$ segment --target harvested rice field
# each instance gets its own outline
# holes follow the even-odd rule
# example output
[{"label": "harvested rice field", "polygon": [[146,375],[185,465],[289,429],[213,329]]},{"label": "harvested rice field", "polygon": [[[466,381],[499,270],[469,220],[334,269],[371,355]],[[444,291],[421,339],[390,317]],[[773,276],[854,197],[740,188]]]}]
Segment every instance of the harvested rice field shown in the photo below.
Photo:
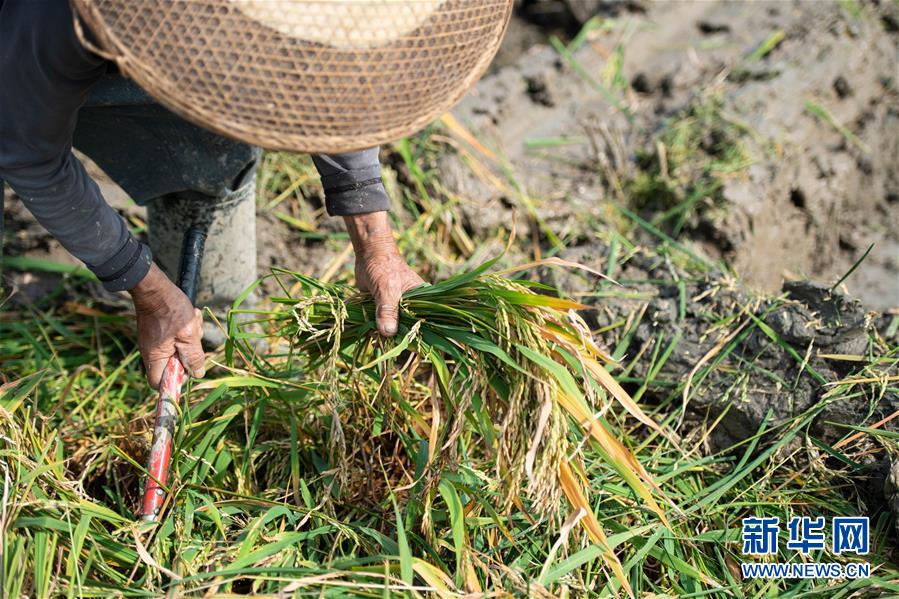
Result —
[{"label": "harvested rice field", "polygon": [[[896,1],[697,2],[519,1],[503,48],[486,76],[455,109],[418,134],[382,148],[381,159],[399,248],[428,284],[404,293],[396,337],[378,336],[372,299],[354,288],[352,245],[339,220],[326,216],[322,186],[308,156],[266,152],[257,173],[258,281],[226,313],[205,312],[206,322],[228,340],[208,352],[206,377],[190,381],[180,399],[166,499],[158,523],[137,520],[157,394],[146,383],[128,296],[109,293],[31,218],[16,196],[7,189],[0,315],[0,597],[737,597],[842,598],[899,596],[899,17]],[[94,168],[105,194],[139,236],[146,236],[146,213]]]}]

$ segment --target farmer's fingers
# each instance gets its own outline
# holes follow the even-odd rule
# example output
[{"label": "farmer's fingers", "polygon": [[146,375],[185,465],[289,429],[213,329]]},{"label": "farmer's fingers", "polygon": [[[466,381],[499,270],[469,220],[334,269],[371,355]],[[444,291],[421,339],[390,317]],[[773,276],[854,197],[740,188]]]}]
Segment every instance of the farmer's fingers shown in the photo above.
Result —
[{"label": "farmer's fingers", "polygon": [[187,371],[195,378],[202,378],[205,374],[205,355],[203,351],[201,342],[202,336],[202,315],[199,309],[194,309],[194,317],[189,324],[184,327],[179,333],[176,340],[175,345],[179,358]]},{"label": "farmer's fingers", "polygon": [[410,270],[409,276],[406,279],[403,285],[403,294],[407,291],[421,287],[430,285],[425,281],[415,272]]},{"label": "farmer's fingers", "polygon": [[376,325],[381,335],[388,337],[394,336],[397,332],[398,328],[399,306],[398,306],[400,298],[399,294],[387,293],[376,299]]},{"label": "farmer's fingers", "polygon": [[168,361],[167,357],[145,360],[145,365],[147,373],[147,380],[151,388],[155,390],[158,389],[164,372],[165,367]]},{"label": "farmer's fingers", "polygon": [[186,343],[176,342],[175,346],[180,360],[189,374],[195,378],[202,378],[205,374],[205,355],[199,343]]}]

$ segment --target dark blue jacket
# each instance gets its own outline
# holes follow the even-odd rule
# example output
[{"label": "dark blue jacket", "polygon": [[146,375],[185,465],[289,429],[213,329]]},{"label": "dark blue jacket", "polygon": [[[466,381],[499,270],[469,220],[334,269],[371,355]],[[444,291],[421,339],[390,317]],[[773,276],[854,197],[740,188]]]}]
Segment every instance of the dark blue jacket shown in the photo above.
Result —
[{"label": "dark blue jacket", "polygon": [[[83,106],[98,82],[109,80],[112,64],[86,50],[78,41],[68,0],[0,0],[0,175],[20,197],[32,214],[67,250],[86,264],[110,290],[129,290],[145,276],[152,259],[149,249],[132,236],[122,219],[107,203],[79,160],[72,153],[73,145],[89,155],[140,204],[165,193],[192,191],[215,198],[228,192],[234,176],[256,157],[257,150],[213,134],[185,122],[157,104],[100,110]],[[348,215],[387,210],[390,205],[380,178],[377,148],[347,154],[312,157],[322,178],[329,215]],[[203,169],[205,176],[186,176],[189,170]],[[196,160],[196,156],[206,156],[209,161]]]}]

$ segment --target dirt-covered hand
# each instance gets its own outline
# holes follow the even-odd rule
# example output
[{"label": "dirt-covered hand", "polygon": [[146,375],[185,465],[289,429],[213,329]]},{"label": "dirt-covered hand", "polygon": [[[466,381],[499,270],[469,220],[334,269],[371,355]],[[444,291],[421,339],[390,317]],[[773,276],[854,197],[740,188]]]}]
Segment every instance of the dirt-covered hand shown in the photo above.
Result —
[{"label": "dirt-covered hand", "polygon": [[423,280],[409,267],[397,248],[385,211],[368,214],[345,217],[356,254],[355,274],[357,287],[370,293],[374,299],[376,323],[379,332],[385,336],[393,336],[398,332],[399,304],[403,292],[423,284]]},{"label": "dirt-covered hand", "polygon": [[145,278],[130,291],[135,308],[138,331],[138,345],[146,369],[148,382],[153,389],[158,388],[165,366],[169,358],[177,354],[189,375],[199,378],[205,376],[204,355],[201,344],[202,330],[202,317],[200,311],[194,308],[185,294],[167,278],[154,263]]}]

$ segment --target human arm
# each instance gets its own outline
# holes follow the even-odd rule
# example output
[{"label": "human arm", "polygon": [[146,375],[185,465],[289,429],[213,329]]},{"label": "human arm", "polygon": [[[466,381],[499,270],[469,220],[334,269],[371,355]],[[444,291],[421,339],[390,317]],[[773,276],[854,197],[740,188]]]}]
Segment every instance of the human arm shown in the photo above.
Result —
[{"label": "human arm", "polygon": [[376,307],[376,322],[379,332],[385,336],[394,336],[397,331],[400,299],[404,292],[425,282],[408,266],[400,253],[394,238],[388,215],[389,201],[381,179],[377,148],[357,152],[328,156],[316,155],[313,159],[321,175],[326,197],[326,207],[331,216],[343,216],[356,255],[355,270],[357,287],[372,294]]},{"label": "human arm", "polygon": [[385,336],[393,336],[397,333],[399,313],[399,303],[403,293],[424,283],[420,276],[411,269],[401,255],[394,239],[387,212],[381,211],[372,213],[343,217],[353,245],[356,259],[355,266],[356,285],[362,290],[369,292],[374,299],[375,307],[376,324],[380,333]]},{"label": "human arm", "polygon": [[105,61],[83,49],[74,33],[68,1],[33,2],[29,0],[7,0],[0,5],[0,177],[10,185],[33,215],[70,253],[84,262],[110,291],[131,290],[137,316],[139,342],[151,385],[156,386],[161,375],[154,368],[161,351],[191,357],[186,366],[193,375],[202,375],[202,364],[197,366],[196,352],[201,352],[199,333],[184,326],[195,316],[187,299],[153,263],[149,248],[131,235],[122,217],[106,203],[98,187],[70,149],[79,109],[94,82],[105,72]]}]

